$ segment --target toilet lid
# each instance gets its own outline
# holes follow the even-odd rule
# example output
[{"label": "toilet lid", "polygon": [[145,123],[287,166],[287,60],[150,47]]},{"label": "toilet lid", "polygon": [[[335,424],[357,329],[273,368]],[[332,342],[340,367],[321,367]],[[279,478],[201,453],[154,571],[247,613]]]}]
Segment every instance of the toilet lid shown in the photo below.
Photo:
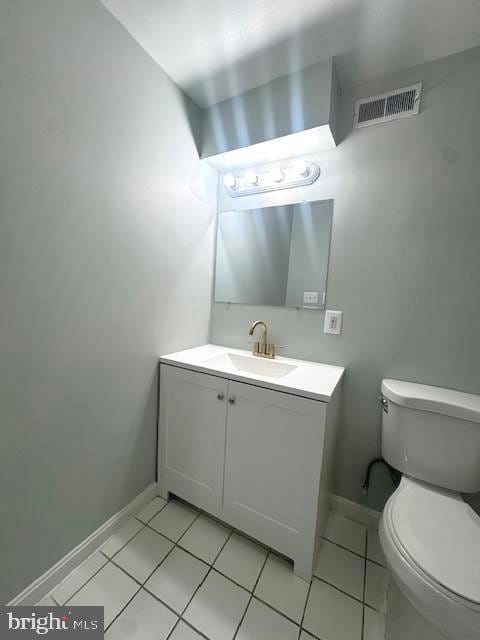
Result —
[{"label": "toilet lid", "polygon": [[458,496],[416,481],[404,479],[391,508],[391,521],[400,542],[408,554],[417,565],[436,582],[448,590],[476,604],[480,604],[480,517]]}]

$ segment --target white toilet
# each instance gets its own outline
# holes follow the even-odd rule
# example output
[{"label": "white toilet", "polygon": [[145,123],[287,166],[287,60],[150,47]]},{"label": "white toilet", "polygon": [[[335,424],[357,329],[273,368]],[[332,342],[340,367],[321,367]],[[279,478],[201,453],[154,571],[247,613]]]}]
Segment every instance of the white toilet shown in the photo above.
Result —
[{"label": "white toilet", "polygon": [[480,640],[480,518],[462,498],[459,492],[472,493],[480,491],[480,396],[397,380],[383,380],[382,385],[382,453],[388,463],[404,474],[400,484],[385,506],[380,523],[380,541],[393,579],[389,590],[386,623],[386,640]]}]

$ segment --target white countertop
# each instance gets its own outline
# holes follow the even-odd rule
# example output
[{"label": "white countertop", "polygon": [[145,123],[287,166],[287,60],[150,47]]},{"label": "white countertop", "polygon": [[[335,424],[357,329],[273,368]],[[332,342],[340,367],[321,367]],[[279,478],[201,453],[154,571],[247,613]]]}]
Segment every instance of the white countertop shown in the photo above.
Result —
[{"label": "white countertop", "polygon": [[[266,388],[326,402],[330,400],[344,373],[343,367],[281,357],[277,357],[273,360],[263,359],[253,355],[248,351],[210,344],[162,356],[159,359],[161,363],[172,365],[241,382],[245,382]],[[268,375],[268,371],[271,362],[281,377]],[[241,367],[259,369],[252,373],[236,366],[235,361],[239,362]],[[265,375],[259,374],[263,369]]]}]

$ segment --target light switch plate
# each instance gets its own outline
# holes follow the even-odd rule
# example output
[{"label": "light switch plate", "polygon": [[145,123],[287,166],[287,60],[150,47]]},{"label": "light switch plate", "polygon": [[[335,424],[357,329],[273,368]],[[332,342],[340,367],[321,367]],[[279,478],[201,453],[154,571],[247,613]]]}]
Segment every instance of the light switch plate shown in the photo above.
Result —
[{"label": "light switch plate", "polygon": [[342,311],[327,310],[325,313],[325,317],[324,330],[325,333],[338,335],[341,333],[342,321]]},{"label": "light switch plate", "polygon": [[304,305],[317,305],[318,303],[318,292],[304,292],[304,297],[303,299]]}]

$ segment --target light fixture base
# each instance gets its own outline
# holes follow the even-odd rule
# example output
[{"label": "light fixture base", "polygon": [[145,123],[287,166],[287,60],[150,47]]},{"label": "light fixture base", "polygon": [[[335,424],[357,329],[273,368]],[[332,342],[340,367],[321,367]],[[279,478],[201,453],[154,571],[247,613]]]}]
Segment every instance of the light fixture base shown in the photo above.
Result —
[{"label": "light fixture base", "polygon": [[257,184],[253,185],[249,184],[245,178],[237,178],[237,185],[235,189],[225,186],[229,196],[235,198],[297,187],[308,186],[314,183],[320,175],[320,167],[314,161],[308,164],[308,172],[306,176],[299,176],[295,169],[295,165],[290,165],[281,169],[285,175],[284,179],[280,182],[275,182],[270,175],[270,171],[257,174]]}]

